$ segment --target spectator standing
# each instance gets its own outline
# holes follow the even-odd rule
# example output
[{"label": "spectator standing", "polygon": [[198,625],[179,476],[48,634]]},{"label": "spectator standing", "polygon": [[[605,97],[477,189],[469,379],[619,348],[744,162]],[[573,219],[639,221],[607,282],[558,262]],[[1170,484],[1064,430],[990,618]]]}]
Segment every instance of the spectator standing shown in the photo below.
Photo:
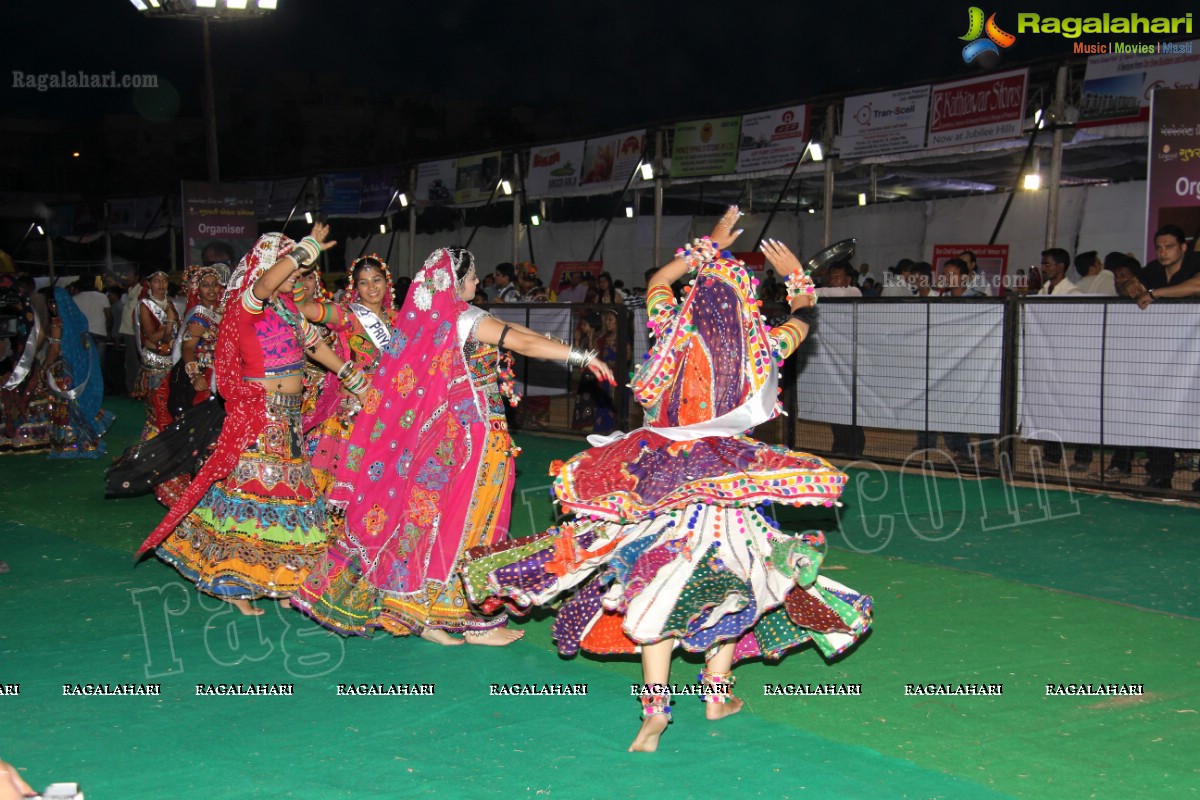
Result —
[{"label": "spectator standing", "polygon": [[119,333],[125,349],[124,366],[124,385],[126,394],[132,393],[141,369],[139,346],[136,335],[135,318],[139,305],[142,287],[139,274],[136,270],[131,273],[122,305]]},{"label": "spectator standing", "polygon": [[106,356],[108,335],[112,322],[112,312],[110,300],[107,295],[94,289],[81,290],[81,280],[69,285],[68,290],[79,309],[84,315],[88,324],[88,332],[97,353],[101,367],[106,363]]},{"label": "spectator standing", "polygon": [[1066,277],[1066,271],[1071,261],[1069,253],[1065,250],[1060,248],[1052,248],[1041,252],[1041,270],[1044,281],[1041,287],[1036,294],[1040,296],[1059,296],[1080,294],[1078,287]]}]

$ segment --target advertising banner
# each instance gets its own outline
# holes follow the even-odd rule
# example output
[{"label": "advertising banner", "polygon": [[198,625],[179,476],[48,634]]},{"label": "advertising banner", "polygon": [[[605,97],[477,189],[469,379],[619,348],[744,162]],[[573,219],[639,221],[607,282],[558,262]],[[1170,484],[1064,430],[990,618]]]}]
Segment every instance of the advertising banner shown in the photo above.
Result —
[{"label": "advertising banner", "polygon": [[1023,131],[1025,101],[1028,84],[1028,68],[932,86],[927,147],[932,148],[969,144],[1020,137]]},{"label": "advertising banner", "polygon": [[809,139],[809,109],[805,104],[785,108],[745,115],[742,119],[737,166],[737,173],[792,167],[801,156]]},{"label": "advertising banner", "polygon": [[1158,52],[1151,54],[1127,54],[1109,53],[1089,56],[1081,95],[1079,127],[1142,121],[1148,119],[1151,96],[1157,89],[1196,88],[1200,83],[1200,39],[1189,42],[1172,43],[1171,52]]},{"label": "advertising banner", "polygon": [[933,266],[935,274],[940,275],[942,268],[947,260],[958,257],[965,251],[971,251],[976,256],[976,272],[987,284],[993,296],[1001,296],[1008,290],[1017,288],[1015,282],[1008,274],[1009,244],[935,244],[933,250]]},{"label": "advertising banner", "polygon": [[328,216],[351,216],[359,214],[362,183],[362,174],[358,172],[326,173],[320,177],[323,183],[322,198],[322,211]]},{"label": "advertising banner", "polygon": [[461,157],[457,159],[457,179],[455,185],[455,203],[464,204],[487,202],[495,189],[500,177],[501,152],[493,152]]},{"label": "advertising banner", "polygon": [[[407,170],[397,165],[364,170],[362,174],[360,209],[360,213],[376,215],[381,214],[388,205],[397,186],[405,183]],[[392,204],[391,212],[400,210],[399,202]]]},{"label": "advertising banner", "polygon": [[457,176],[456,159],[446,159],[438,161],[422,163],[418,167],[417,174],[416,201],[426,205],[447,205],[453,203]]},{"label": "advertising banner", "polygon": [[671,171],[671,177],[707,176],[733,173],[737,165],[741,116],[676,123],[674,130]]},{"label": "advertising banner", "polygon": [[1168,224],[1178,225],[1188,236],[1200,228],[1200,89],[1161,89],[1153,92],[1150,121],[1147,190],[1147,262],[1155,259],[1153,235],[1158,228]]},{"label": "advertising banner", "polygon": [[839,152],[841,158],[854,158],[919,150],[924,148],[931,87],[923,86],[849,97],[844,101],[842,133],[838,140]]},{"label": "advertising banner", "polygon": [[569,194],[580,186],[585,146],[585,140],[563,144],[549,145],[532,148],[529,155],[529,165],[525,181],[526,194],[530,199]]},{"label": "advertising banner", "polygon": [[637,167],[643,154],[645,142],[645,129],[625,133],[595,138],[587,140],[584,154],[581,184],[591,189],[604,189],[617,191],[624,187],[631,174]]},{"label": "advertising banner", "polygon": [[205,251],[235,254],[232,258],[237,259],[252,247],[258,234],[255,206],[255,185],[247,183],[212,183],[183,181],[182,188],[183,229],[184,230],[187,264],[198,264],[219,259],[213,257],[205,258]]}]

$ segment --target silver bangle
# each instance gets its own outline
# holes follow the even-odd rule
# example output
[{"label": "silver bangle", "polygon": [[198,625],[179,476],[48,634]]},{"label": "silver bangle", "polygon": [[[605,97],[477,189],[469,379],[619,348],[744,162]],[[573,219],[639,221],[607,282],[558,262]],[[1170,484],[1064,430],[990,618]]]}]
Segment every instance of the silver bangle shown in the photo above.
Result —
[{"label": "silver bangle", "polygon": [[566,364],[570,367],[586,368],[599,354],[593,350],[584,350],[573,347],[570,348]]}]

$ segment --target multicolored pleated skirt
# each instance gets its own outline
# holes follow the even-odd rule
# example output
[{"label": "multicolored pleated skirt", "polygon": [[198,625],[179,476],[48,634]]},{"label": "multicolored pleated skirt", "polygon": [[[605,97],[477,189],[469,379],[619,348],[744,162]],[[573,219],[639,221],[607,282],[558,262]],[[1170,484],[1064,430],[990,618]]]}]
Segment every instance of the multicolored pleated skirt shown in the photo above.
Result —
[{"label": "multicolored pleated skirt", "polygon": [[214,484],[157,551],[157,555],[208,594],[228,598],[287,597],[297,590],[327,549],[325,503],[316,489],[301,443],[300,395],[267,393],[267,416],[261,432],[226,478]]},{"label": "multicolored pleated skirt", "polygon": [[505,605],[517,611],[548,603],[563,592],[574,592],[558,611],[553,631],[560,653],[571,656],[581,650],[597,654],[634,653],[643,645],[671,638],[683,649],[700,652],[733,641],[735,661],[759,656],[773,660],[810,641],[828,658],[847,650],[869,629],[872,599],[818,574],[824,555],[824,536],[817,530],[794,535],[781,532],[763,512],[766,504],[833,505],[847,477],[823,459],[738,437],[674,442],[645,430],[603,447],[595,448],[553,468],[559,500],[578,518],[543,533],[469,551],[463,572],[467,598],[486,612]]},{"label": "multicolored pleated skirt", "polygon": [[[424,578],[416,591],[402,592],[364,576],[359,558],[343,538],[332,543],[323,564],[297,593],[292,604],[321,624],[342,634],[367,635],[377,627],[396,635],[418,635],[426,629],[437,629],[453,633],[482,632],[507,625],[506,613],[482,615],[468,603],[460,572],[456,568],[447,579]],[[486,441],[459,552],[464,553],[471,548],[493,545],[506,535],[510,508],[513,448],[511,438],[502,420],[493,424]],[[397,534],[392,540],[400,555],[414,551],[414,539],[429,532],[415,527]],[[423,570],[423,564],[408,564],[402,569]],[[406,575],[398,573],[389,577],[398,583]]]}]

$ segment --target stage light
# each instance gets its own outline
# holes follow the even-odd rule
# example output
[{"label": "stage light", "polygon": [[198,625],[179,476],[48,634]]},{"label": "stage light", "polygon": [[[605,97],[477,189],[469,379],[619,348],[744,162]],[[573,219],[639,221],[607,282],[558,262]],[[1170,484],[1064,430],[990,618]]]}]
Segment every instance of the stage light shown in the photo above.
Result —
[{"label": "stage light", "polygon": [[245,10],[247,7],[247,0],[226,0],[226,5],[229,9],[236,10]]},{"label": "stage light", "polygon": [[277,0],[258,0],[258,8],[262,10],[275,10],[277,7]]},{"label": "stage light", "polygon": [[625,211],[626,217],[632,219],[634,216],[634,209],[632,205],[627,205]]},{"label": "stage light", "polygon": [[45,232],[43,228],[40,224],[35,224],[35,227],[39,235],[45,235]]},{"label": "stage light", "polygon": [[815,208],[810,207],[808,210],[808,213],[811,214],[815,214]]},{"label": "stage light", "polygon": [[863,206],[867,205],[867,195],[864,193],[858,193],[858,205]]},{"label": "stage light", "polygon": [[1023,185],[1024,189],[1032,191],[1040,189],[1040,175],[1035,172],[1025,174]]},{"label": "stage light", "polygon": [[539,215],[535,213],[531,215],[530,220],[531,225],[535,227],[541,225],[541,219]]},{"label": "stage light", "polygon": [[77,158],[81,157],[81,153],[78,151],[74,151],[73,150],[72,155],[73,158]]},{"label": "stage light", "polygon": [[401,192],[398,196],[398,202],[402,208],[408,208],[409,202],[406,193]]},{"label": "stage light", "polygon": [[809,141],[808,148],[811,160],[815,162],[819,162],[823,161],[823,152],[822,145],[816,141]]},{"label": "stage light", "polygon": [[160,8],[160,4],[159,0],[149,0],[150,4],[153,8]]},{"label": "stage light", "polygon": [[305,217],[306,223],[311,225],[313,222],[313,215],[311,211],[305,211]]},{"label": "stage light", "polygon": [[386,234],[387,232],[387,227],[386,223],[381,223],[380,226],[380,233],[382,234]]},{"label": "stage light", "polygon": [[135,7],[139,11],[148,11],[148,7],[146,5],[142,0],[131,0],[131,2]]},{"label": "stage light", "polygon": [[640,167],[641,178],[645,181],[651,181],[654,177],[653,165],[648,162],[643,162]]},{"label": "stage light", "polygon": [[506,196],[511,196],[513,192],[511,182],[507,179],[502,179],[500,183],[500,187],[503,192]]},{"label": "stage light", "polygon": [[217,4],[216,0],[195,0],[195,4],[196,8],[216,8]]}]

